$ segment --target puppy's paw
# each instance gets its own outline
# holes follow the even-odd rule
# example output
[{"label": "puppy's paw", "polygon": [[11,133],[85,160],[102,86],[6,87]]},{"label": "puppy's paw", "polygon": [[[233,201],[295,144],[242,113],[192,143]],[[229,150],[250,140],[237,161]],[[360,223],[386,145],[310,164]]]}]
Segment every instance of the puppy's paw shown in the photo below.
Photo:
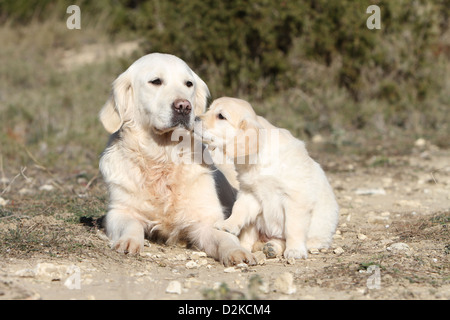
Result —
[{"label": "puppy's paw", "polygon": [[307,257],[308,256],[306,247],[302,246],[304,247],[296,248],[286,248],[286,250],[284,252],[284,257],[287,259],[292,259],[290,258],[299,259],[306,259]]},{"label": "puppy's paw", "polygon": [[225,231],[234,235],[238,236],[240,232],[240,227],[232,223],[231,224],[228,218],[227,220],[219,221],[218,221],[214,224],[214,228],[220,230]]},{"label": "puppy's paw", "polygon": [[132,255],[138,254],[143,250],[144,242],[144,238],[140,239],[136,237],[124,236],[123,236],[113,244],[113,248],[117,251],[121,253],[130,254],[134,254]]},{"label": "puppy's paw", "polygon": [[275,258],[280,255],[282,254],[282,250],[281,246],[275,243],[270,242],[265,243],[262,249],[263,253],[265,254],[268,259]]},{"label": "puppy's paw", "polygon": [[222,259],[222,263],[226,266],[231,266],[236,265],[241,263],[245,263],[249,265],[257,265],[256,260],[254,256],[250,252],[243,248],[236,247],[235,249],[229,251],[229,253],[223,256]]}]

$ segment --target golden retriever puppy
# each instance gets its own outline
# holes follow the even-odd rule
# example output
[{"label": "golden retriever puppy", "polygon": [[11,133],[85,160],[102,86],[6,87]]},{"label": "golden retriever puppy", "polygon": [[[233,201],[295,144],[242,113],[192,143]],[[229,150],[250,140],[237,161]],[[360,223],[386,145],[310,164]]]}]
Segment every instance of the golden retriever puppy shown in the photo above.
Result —
[{"label": "golden retriever puppy", "polygon": [[[215,229],[213,224],[224,219],[224,207],[232,207],[235,192],[221,172],[204,161],[191,161],[195,156],[191,134],[195,116],[204,113],[209,95],[208,86],[180,59],[172,55],[154,53],[141,57],[114,81],[112,95],[100,111],[99,117],[106,130],[111,134],[109,143],[101,157],[99,166],[108,188],[110,201],[105,221],[106,232],[112,241],[112,247],[121,252],[136,254],[143,250],[144,235],[173,243],[180,240],[189,242],[226,265],[244,262],[255,264],[252,254],[241,246],[237,237],[229,233]],[[197,153],[202,153],[201,145]]]},{"label": "golden retriever puppy", "polygon": [[243,247],[253,251],[260,241],[267,242],[264,250],[268,256],[284,253],[284,258],[307,258],[307,249],[329,247],[338,221],[338,205],[331,187],[322,169],[308,154],[303,142],[293,137],[287,130],[277,128],[261,117],[256,115],[251,105],[247,102],[239,99],[223,97],[214,101],[208,112],[196,119],[195,132],[201,132],[202,139],[212,149],[219,148],[228,156],[233,158],[237,170],[240,189],[230,217],[215,223],[216,228],[239,236]]}]

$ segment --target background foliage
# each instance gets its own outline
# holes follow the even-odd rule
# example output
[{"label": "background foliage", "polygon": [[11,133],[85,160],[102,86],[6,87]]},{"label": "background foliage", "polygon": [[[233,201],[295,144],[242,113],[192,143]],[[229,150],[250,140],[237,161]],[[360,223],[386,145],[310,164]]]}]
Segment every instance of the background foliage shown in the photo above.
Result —
[{"label": "background foliage", "polygon": [[[239,0],[220,1],[208,0],[100,0],[96,1],[0,0],[0,18],[3,40],[0,96],[3,154],[7,154],[15,148],[7,145],[19,125],[28,127],[24,143],[31,146],[45,139],[47,143],[72,143],[77,139],[92,144],[93,155],[104,146],[96,139],[102,132],[95,117],[108,93],[109,85],[138,55],[156,51],[171,53],[181,57],[208,83],[214,98],[224,95],[237,96],[249,100],[258,112],[279,126],[286,127],[299,137],[306,139],[316,134],[328,135],[333,143],[342,143],[342,137],[358,130],[366,135],[377,135],[392,138],[399,134],[409,135],[413,139],[425,137],[441,147],[449,147],[450,55],[449,2],[444,0],[425,1],[413,0],[384,1],[348,0],[335,1],[317,0],[288,1],[274,0],[247,1]],[[87,77],[85,67],[68,74],[54,68],[54,51],[71,49],[98,42],[115,43],[131,39],[139,39],[142,47],[134,56],[114,60],[89,68]],[[78,3],[82,12],[82,29],[77,33],[65,29],[66,7]],[[366,7],[376,3],[381,9],[381,30],[368,30]],[[79,126],[73,123],[75,115],[80,117]],[[39,68],[39,82],[35,77]]]}]

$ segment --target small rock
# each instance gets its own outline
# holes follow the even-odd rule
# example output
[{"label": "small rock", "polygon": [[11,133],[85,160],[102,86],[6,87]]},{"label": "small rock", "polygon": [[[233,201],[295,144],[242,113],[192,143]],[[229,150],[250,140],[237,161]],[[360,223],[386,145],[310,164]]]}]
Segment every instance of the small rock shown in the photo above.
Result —
[{"label": "small rock", "polygon": [[338,247],[333,250],[334,254],[340,255],[344,253],[345,251],[342,249],[344,248]]},{"label": "small rock", "polygon": [[204,258],[203,259],[199,259],[198,261],[198,265],[201,266],[206,265],[208,264],[208,260]]},{"label": "small rock", "polygon": [[21,195],[30,195],[34,193],[35,192],[31,189],[26,188],[22,188],[17,192]]},{"label": "small rock", "polygon": [[185,254],[181,253],[182,254],[178,254],[175,256],[175,260],[181,261],[185,261],[187,260],[187,256]]},{"label": "small rock", "polygon": [[367,236],[361,233],[357,235],[357,238],[360,240],[366,240],[367,238]]},{"label": "small rock", "polygon": [[169,283],[167,287],[165,292],[167,293],[174,294],[181,294],[182,292],[182,286],[180,282],[175,280],[170,282]]},{"label": "small rock", "polygon": [[238,272],[241,270],[234,268],[236,267],[227,267],[229,268],[225,268],[224,271],[225,273],[229,273]]},{"label": "small rock", "polygon": [[287,264],[294,265],[295,265],[296,259],[294,258],[290,258],[288,259],[287,260]]},{"label": "small rock", "polygon": [[3,206],[7,205],[9,201],[10,200],[5,200],[4,198],[0,197],[0,207]]},{"label": "small rock", "polygon": [[289,295],[294,293],[296,292],[296,288],[293,282],[294,282],[293,276],[290,272],[286,272],[284,273],[283,273],[275,279],[274,283],[274,287],[275,291],[285,294]]},{"label": "small rock", "polygon": [[208,255],[204,252],[202,252],[198,251],[200,252],[195,252],[191,253],[190,258],[193,260],[197,260],[201,258],[206,258],[207,256]]},{"label": "small rock", "polygon": [[52,185],[46,184],[44,185],[43,185],[40,187],[39,188],[40,191],[50,191],[54,190],[54,186]]},{"label": "small rock", "polygon": [[358,195],[386,195],[386,192],[384,188],[373,188],[369,189],[362,188],[355,190],[355,192]]},{"label": "small rock", "polygon": [[263,251],[258,251],[253,253],[255,260],[256,258],[256,263],[259,265],[264,265],[266,261],[266,257]]},{"label": "small rock", "polygon": [[405,243],[404,243],[398,242],[400,243],[394,243],[392,244],[388,247],[387,248],[388,251],[400,253],[409,253],[411,252],[411,248]]},{"label": "small rock", "polygon": [[414,145],[417,147],[424,147],[426,144],[426,140],[422,138],[420,138],[418,139],[414,142]]},{"label": "small rock", "polygon": [[319,143],[324,143],[325,141],[325,139],[319,134],[317,134],[312,137],[312,142],[314,143],[321,144]]},{"label": "small rock", "polygon": [[240,263],[236,265],[236,268],[243,269],[248,269],[248,265],[245,263]]},{"label": "small rock", "polygon": [[421,205],[422,204],[418,201],[412,200],[400,200],[396,202],[395,201],[395,205],[402,207],[420,207]]},{"label": "small rock", "polygon": [[314,254],[319,254],[319,250],[316,248],[310,248],[309,251],[311,254],[316,255]]},{"label": "small rock", "polygon": [[186,266],[187,269],[191,269],[198,268],[199,266],[197,262],[193,261],[188,261],[185,266]]}]

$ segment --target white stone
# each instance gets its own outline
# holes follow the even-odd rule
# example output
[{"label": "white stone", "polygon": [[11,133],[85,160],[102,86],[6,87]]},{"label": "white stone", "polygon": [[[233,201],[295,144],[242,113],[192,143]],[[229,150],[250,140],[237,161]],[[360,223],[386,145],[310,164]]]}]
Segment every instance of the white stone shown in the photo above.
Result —
[{"label": "white stone", "polygon": [[398,242],[399,243],[394,243],[387,247],[387,250],[393,252],[399,252],[408,253],[412,250],[411,249],[406,243]]},{"label": "white stone", "polygon": [[285,294],[289,295],[295,293],[296,291],[296,287],[294,284],[294,279],[292,274],[288,272],[284,272],[286,273],[283,273],[275,279],[274,283],[274,287],[275,291]]},{"label": "white stone", "polygon": [[39,188],[40,191],[50,191],[54,190],[54,186],[52,185],[46,184],[44,185],[43,185],[40,187]]},{"label": "white stone", "polygon": [[175,280],[174,281],[170,281],[167,287],[165,292],[167,293],[174,294],[181,294],[182,292],[182,286],[180,282]]},{"label": "white stone", "polygon": [[186,266],[187,269],[192,269],[197,268],[200,266],[194,261],[188,261],[185,266]]},{"label": "white stone", "polygon": [[367,238],[367,236],[361,233],[357,235],[357,238],[360,240],[366,240]]},{"label": "white stone", "polygon": [[225,273],[229,273],[238,272],[241,270],[234,268],[236,267],[227,267],[229,268],[225,268],[224,271]]},{"label": "white stone", "polygon": [[8,205],[6,204],[10,201],[3,199],[5,198],[0,197],[0,206],[3,206]]}]

